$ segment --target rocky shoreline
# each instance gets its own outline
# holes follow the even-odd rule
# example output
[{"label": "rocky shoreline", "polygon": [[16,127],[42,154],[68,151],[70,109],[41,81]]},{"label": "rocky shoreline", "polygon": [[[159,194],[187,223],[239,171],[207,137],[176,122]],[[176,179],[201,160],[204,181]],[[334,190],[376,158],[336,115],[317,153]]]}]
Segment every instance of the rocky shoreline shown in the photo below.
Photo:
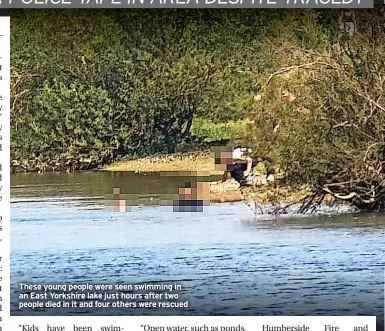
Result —
[{"label": "rocky shoreline", "polygon": [[359,210],[352,205],[344,201],[340,200],[329,194],[322,196],[314,195],[306,185],[296,189],[287,186],[281,185],[277,182],[264,185],[256,186],[241,190],[238,183],[234,180],[228,180],[224,182],[218,181],[210,183],[210,201],[216,203],[243,201],[256,215],[261,215],[274,217],[280,215],[286,215],[290,216],[299,215],[319,214],[324,215],[347,213],[355,213]]},{"label": "rocky shoreline", "polygon": [[298,189],[293,189],[289,187],[280,186],[276,183],[271,183],[267,185],[263,185],[246,188],[241,190],[239,183],[232,179],[224,181],[214,181],[210,182],[210,200],[214,202],[232,202],[250,199],[263,203],[299,203],[304,199],[312,193],[304,186]]}]

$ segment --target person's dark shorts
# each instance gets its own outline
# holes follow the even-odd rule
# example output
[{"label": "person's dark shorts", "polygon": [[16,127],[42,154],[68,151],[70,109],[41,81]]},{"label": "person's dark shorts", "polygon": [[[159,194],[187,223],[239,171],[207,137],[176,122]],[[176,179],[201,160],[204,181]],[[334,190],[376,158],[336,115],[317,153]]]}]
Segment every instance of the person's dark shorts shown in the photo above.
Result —
[{"label": "person's dark shorts", "polygon": [[174,204],[173,208],[175,212],[202,212],[203,210],[203,204],[204,206],[203,200],[178,200],[180,201],[175,201]]},{"label": "person's dark shorts", "polygon": [[236,181],[240,183],[241,186],[246,186],[247,184],[246,177],[245,179],[244,173],[247,169],[247,163],[240,162],[234,164],[232,171],[230,171],[231,177],[235,179]]}]

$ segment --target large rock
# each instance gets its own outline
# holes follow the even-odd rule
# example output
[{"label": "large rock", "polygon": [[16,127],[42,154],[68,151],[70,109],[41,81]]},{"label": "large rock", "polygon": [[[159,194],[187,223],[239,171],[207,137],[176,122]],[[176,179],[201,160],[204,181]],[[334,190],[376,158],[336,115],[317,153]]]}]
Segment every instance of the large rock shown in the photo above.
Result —
[{"label": "large rock", "polygon": [[233,179],[231,179],[224,182],[219,181],[213,182],[210,183],[210,192],[213,193],[220,193],[230,191],[235,191],[239,189],[240,188],[240,184],[235,180]]},{"label": "large rock", "polygon": [[[210,192],[215,193],[219,193],[239,190],[240,186],[240,185],[237,181],[233,179],[229,179],[224,182],[220,181],[212,182],[210,184]],[[250,184],[255,187],[268,185],[270,183],[274,181],[274,176],[272,175],[267,176],[265,175],[260,175],[258,174],[253,177],[249,179],[249,184]]]}]

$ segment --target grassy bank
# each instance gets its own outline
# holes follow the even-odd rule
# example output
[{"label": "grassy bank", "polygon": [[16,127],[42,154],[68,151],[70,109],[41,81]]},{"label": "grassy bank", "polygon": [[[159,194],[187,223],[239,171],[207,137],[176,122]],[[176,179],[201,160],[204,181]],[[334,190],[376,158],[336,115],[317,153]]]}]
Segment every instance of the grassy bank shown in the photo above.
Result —
[{"label": "grassy bank", "polygon": [[199,173],[209,173],[213,176],[219,176],[223,174],[223,172],[214,169],[214,162],[210,153],[187,153],[183,154],[178,154],[162,156],[149,157],[119,162],[107,166],[102,170],[111,171],[127,171],[139,173],[160,172],[164,172],[168,171],[173,172],[180,172],[184,173],[188,172]]}]

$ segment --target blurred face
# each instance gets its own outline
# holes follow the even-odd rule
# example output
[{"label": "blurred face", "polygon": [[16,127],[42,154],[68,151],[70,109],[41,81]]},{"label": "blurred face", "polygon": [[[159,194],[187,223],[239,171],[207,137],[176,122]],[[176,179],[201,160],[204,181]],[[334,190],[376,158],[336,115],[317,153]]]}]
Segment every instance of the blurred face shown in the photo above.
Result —
[{"label": "blurred face", "polygon": [[181,188],[180,187],[179,192],[180,199],[185,200],[191,200],[196,199],[197,193],[197,189],[195,188]]},{"label": "blurred face", "polygon": [[118,200],[120,196],[120,189],[118,188],[114,188],[113,191],[114,200]]},{"label": "blurred face", "polygon": [[217,156],[215,160],[215,167],[217,170],[226,171],[230,171],[232,170],[233,162],[232,152],[228,151],[220,151],[217,155]]}]

